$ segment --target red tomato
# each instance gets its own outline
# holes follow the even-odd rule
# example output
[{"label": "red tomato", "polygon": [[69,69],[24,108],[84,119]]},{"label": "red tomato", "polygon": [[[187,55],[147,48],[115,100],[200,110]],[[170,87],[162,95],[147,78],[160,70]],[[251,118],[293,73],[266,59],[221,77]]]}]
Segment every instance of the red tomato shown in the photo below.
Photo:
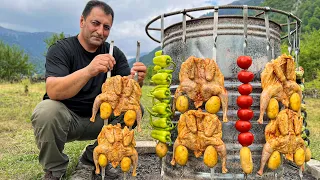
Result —
[{"label": "red tomato", "polygon": [[242,70],[238,73],[238,77],[239,81],[245,84],[246,84],[252,81],[254,77],[254,74],[251,72],[246,70]]},{"label": "red tomato", "polygon": [[251,120],[254,115],[253,111],[250,109],[239,109],[237,113],[237,114],[239,118],[240,119],[244,121],[248,121]]},{"label": "red tomato", "polygon": [[243,146],[248,146],[252,144],[254,140],[254,137],[252,133],[250,132],[243,132],[238,135],[238,139],[239,143]]},{"label": "red tomato", "polygon": [[252,58],[249,56],[239,56],[237,59],[237,64],[240,68],[245,69],[247,69],[251,66],[252,62]]},{"label": "red tomato", "polygon": [[249,95],[252,91],[252,85],[248,83],[249,84],[243,84],[238,87],[238,92],[242,95]]},{"label": "red tomato", "polygon": [[249,121],[239,120],[235,123],[235,127],[239,132],[243,133],[244,132],[248,132],[251,128],[251,123]]},{"label": "red tomato", "polygon": [[250,96],[246,95],[242,95],[238,97],[237,100],[237,104],[240,108],[244,109],[248,109],[253,103],[253,98]]}]

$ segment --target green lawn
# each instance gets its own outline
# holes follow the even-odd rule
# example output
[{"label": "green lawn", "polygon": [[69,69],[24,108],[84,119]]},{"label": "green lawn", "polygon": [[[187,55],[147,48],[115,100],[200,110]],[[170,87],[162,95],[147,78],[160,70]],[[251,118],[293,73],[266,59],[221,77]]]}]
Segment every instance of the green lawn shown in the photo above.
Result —
[{"label": "green lawn", "polygon": [[[21,84],[0,83],[0,179],[40,179],[43,175],[42,169],[38,162],[38,155],[39,151],[36,146],[34,138],[33,131],[30,119],[32,112],[37,103],[40,102],[45,91],[45,83],[28,84],[28,94],[25,93],[25,86]],[[65,153],[69,155],[70,161],[67,173],[68,177],[74,169],[81,154],[86,145],[94,141],[74,141],[76,142],[67,143],[65,147]],[[140,133],[135,133],[136,140],[151,140],[151,137],[149,136],[151,127],[149,125],[147,117],[148,117],[148,113],[146,113],[142,121],[142,127],[143,131]],[[142,104],[147,107],[151,107],[151,98],[144,95],[149,91],[153,88],[149,86],[144,86],[143,89]]]},{"label": "green lawn", "polygon": [[[31,114],[37,103],[40,102],[45,91],[45,87],[44,83],[28,84],[28,94],[25,94],[25,86],[21,84],[0,83],[0,179],[40,179],[43,174],[41,167],[38,162],[38,150],[35,144],[33,132],[30,120]],[[320,160],[320,136],[320,124],[319,126],[320,113],[319,109],[320,105],[320,99],[306,99],[308,116],[307,119],[308,124],[307,128],[309,129],[311,134],[310,138],[311,142],[312,157],[316,159]],[[84,147],[93,141],[75,141],[77,142],[67,143],[64,151],[69,155],[70,161],[67,173],[68,177],[74,169]],[[143,120],[142,127],[143,131],[135,136],[137,140],[151,140],[150,133],[151,128],[148,123],[148,113],[145,113]],[[146,107],[151,107],[151,99],[145,95],[153,87],[145,86],[143,88],[142,104]]]}]

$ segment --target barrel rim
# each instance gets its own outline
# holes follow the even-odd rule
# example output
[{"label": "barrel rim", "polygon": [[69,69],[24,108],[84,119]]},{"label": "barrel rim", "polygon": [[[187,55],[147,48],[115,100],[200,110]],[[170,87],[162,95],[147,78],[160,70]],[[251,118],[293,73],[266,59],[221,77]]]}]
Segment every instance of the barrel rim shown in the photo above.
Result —
[{"label": "barrel rim", "polygon": [[[188,23],[192,23],[193,21],[197,21],[207,19],[213,19],[213,16],[206,16],[208,17],[203,17],[187,20],[185,21]],[[224,16],[219,16],[219,19],[224,18],[237,18],[241,19],[244,17],[237,15],[222,15]],[[171,25],[170,25],[164,29],[164,32],[174,27],[175,26],[182,24],[182,22],[177,22],[179,23],[175,23]],[[274,21],[270,20],[270,22],[271,22],[277,26],[278,26],[281,31],[282,29],[282,28],[280,24]],[[248,19],[253,19],[265,21],[264,20],[263,18],[255,17],[248,17]]]},{"label": "barrel rim", "polygon": [[[263,14],[270,13],[274,13],[278,14],[285,15],[289,18],[291,18],[295,20],[297,25],[292,31],[287,33],[285,36],[281,37],[281,39],[285,39],[285,38],[289,37],[289,35],[300,30],[301,30],[301,23],[302,21],[296,16],[291,13],[290,13],[280,10],[268,7],[255,6],[239,5],[224,5],[222,6],[208,6],[181,10],[168,13],[165,13],[161,15],[159,15],[148,22],[145,28],[145,31],[148,37],[152,39],[152,40],[156,42],[161,43],[161,41],[153,37],[149,32],[149,30],[163,31],[163,29],[161,28],[150,28],[150,25],[156,21],[163,18],[170,16],[181,14],[186,15],[192,19],[198,19],[191,16],[192,15],[186,14],[189,12],[193,12],[207,10],[229,9],[244,9],[245,7],[251,10],[258,10],[262,11],[254,16],[250,16],[247,18],[256,17],[257,17]],[[280,26],[288,26],[288,24],[280,24]],[[223,16],[218,16],[221,17]]]}]

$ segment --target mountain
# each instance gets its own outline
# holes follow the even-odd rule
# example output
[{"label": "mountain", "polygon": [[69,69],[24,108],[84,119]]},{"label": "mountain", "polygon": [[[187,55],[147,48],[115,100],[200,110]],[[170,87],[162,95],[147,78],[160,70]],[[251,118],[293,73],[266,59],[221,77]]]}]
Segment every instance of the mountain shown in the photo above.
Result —
[{"label": "mountain", "polygon": [[0,40],[1,40],[5,43],[11,46],[15,45],[22,49],[25,53],[29,55],[29,61],[34,64],[36,65],[36,72],[40,74],[44,73],[44,55],[43,55],[46,50],[46,43],[43,41],[54,33],[50,32],[34,32],[36,33],[24,32],[16,31],[4,28],[0,26]]},{"label": "mountain", "polygon": [[[140,62],[143,62],[148,68],[148,66],[153,64],[152,60],[154,56],[156,51],[160,50],[160,46],[158,47],[157,47],[153,50],[147,54],[143,56],[140,57]],[[129,66],[132,67],[132,66],[135,61],[134,62],[135,58],[133,58],[133,59],[130,63],[129,61]]]},{"label": "mountain", "polygon": [[[142,57],[148,54],[150,52],[141,52],[140,55],[140,60],[141,58]],[[129,66],[131,62],[135,61],[136,58],[135,57],[133,58],[128,59],[128,60]],[[133,64],[133,63],[132,62],[132,64]]]},{"label": "mountain", "polygon": [[[262,4],[265,0],[239,0],[235,1],[227,5],[243,5],[254,6],[258,6]],[[240,9],[220,9],[219,12],[219,16],[224,15],[240,15],[242,14],[242,10]],[[205,14],[199,17],[213,16],[213,12],[209,12]]]}]

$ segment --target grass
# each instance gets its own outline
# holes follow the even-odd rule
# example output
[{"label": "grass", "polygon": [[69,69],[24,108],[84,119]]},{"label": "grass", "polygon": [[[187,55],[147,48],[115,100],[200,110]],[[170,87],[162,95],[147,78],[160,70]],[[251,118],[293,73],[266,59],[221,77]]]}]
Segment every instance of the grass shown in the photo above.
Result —
[{"label": "grass", "polygon": [[[36,146],[30,119],[32,112],[38,102],[40,102],[45,91],[45,84],[43,83],[28,84],[28,94],[25,93],[25,82],[11,84],[2,82],[0,85],[0,179],[41,179],[44,173],[38,161],[38,157],[39,151]],[[69,156],[70,160],[67,172],[67,177],[69,177],[73,171],[83,150],[88,144],[93,143],[93,141],[74,141],[76,142],[67,143],[64,152]],[[149,136],[151,127],[149,125],[147,117],[148,117],[148,113],[146,113],[142,121],[142,127],[143,131],[135,136],[137,140],[151,140],[151,137]],[[150,107],[152,103],[150,98],[146,96],[146,92],[150,91],[152,87],[148,86],[144,86],[143,89],[142,104],[146,107]]]},{"label": "grass", "polygon": [[[0,179],[40,179],[43,175],[42,169],[38,162],[38,155],[39,151],[36,146],[34,138],[32,126],[30,120],[31,114],[34,108],[41,100],[45,90],[45,85],[42,83],[28,84],[28,94],[25,93],[25,87],[26,83],[16,83],[12,84],[8,83],[0,83]],[[308,124],[307,128],[310,130],[311,136],[310,134],[312,157],[315,159],[320,160],[320,124],[319,126],[320,113],[319,109],[320,105],[320,99],[310,99],[305,99],[307,106],[307,111],[308,115],[307,120]],[[67,172],[67,176],[68,178],[75,167],[83,149],[93,141],[74,141],[76,142],[67,143],[65,147],[65,153],[69,155],[70,161]],[[146,111],[142,125],[143,132],[139,133],[136,133],[136,140],[151,140],[150,133],[151,126],[150,128],[148,121],[148,114]],[[143,89],[142,104],[146,107],[151,107],[152,102],[150,98],[146,96],[147,92],[151,90],[152,86],[144,86]]]},{"label": "grass", "polygon": [[307,127],[305,128],[309,129],[310,133],[310,137],[309,138],[311,143],[310,144],[310,148],[312,152],[312,158],[315,159],[320,160],[320,150],[319,152],[320,146],[320,103],[320,99],[315,99],[307,98],[305,99],[307,110],[307,117],[306,121],[307,123]]}]

